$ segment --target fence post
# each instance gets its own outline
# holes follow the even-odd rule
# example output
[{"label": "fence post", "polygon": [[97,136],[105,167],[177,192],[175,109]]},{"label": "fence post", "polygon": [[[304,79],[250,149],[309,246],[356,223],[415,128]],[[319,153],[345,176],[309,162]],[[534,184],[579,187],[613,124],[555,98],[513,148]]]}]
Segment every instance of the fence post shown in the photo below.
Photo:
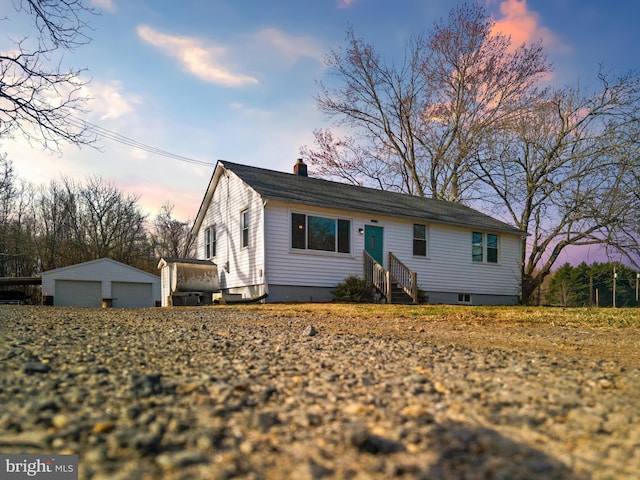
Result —
[{"label": "fence post", "polygon": [[412,271],[411,272],[412,293],[413,302],[418,303],[418,294],[417,277],[417,273]]},{"label": "fence post", "polygon": [[387,298],[387,302],[389,305],[392,301],[392,297],[391,280],[390,272],[387,270],[384,271],[385,276],[386,294]]}]

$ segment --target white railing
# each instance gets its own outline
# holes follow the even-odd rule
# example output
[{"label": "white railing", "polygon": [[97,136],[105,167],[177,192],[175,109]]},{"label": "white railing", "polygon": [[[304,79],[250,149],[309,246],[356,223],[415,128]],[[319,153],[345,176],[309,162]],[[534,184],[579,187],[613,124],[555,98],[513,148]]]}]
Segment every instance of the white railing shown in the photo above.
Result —
[{"label": "white railing", "polygon": [[391,289],[390,274],[372,257],[365,251],[363,251],[363,267],[365,280],[373,284],[376,289],[383,294],[388,304],[391,302]]},{"label": "white railing", "polygon": [[404,265],[401,261],[390,252],[389,253],[389,271],[392,283],[396,283],[412,298],[413,302],[418,303],[418,297],[417,274]]}]

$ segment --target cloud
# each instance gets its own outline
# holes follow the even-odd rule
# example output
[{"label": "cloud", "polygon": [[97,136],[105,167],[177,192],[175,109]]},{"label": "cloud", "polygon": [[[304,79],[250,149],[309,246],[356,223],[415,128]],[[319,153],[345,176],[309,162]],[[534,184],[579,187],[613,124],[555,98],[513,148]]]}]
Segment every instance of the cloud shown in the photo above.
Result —
[{"label": "cloud", "polygon": [[228,53],[225,47],[208,43],[198,38],[174,36],[159,32],[146,25],[140,25],[137,29],[138,34],[141,39],[160,50],[168,56],[176,58],[185,70],[206,82],[229,87],[238,87],[246,85],[257,84],[258,80],[250,76],[233,72],[223,65],[222,59]]},{"label": "cloud", "polygon": [[529,44],[539,41],[547,48],[563,52],[567,52],[570,48],[561,42],[557,35],[547,28],[541,25],[540,18],[537,12],[528,10],[526,0],[505,0],[500,3],[500,11],[503,17],[495,20],[494,32],[510,36],[512,41],[512,48],[514,49],[525,43]]},{"label": "cloud", "polygon": [[322,62],[324,57],[324,49],[313,37],[289,35],[282,31],[274,28],[268,28],[260,31],[255,35],[254,39],[258,45],[266,45],[274,49],[277,53],[285,58],[291,63],[305,57],[311,58]]},{"label": "cloud", "polygon": [[229,108],[234,111],[238,112],[244,116],[251,117],[257,117],[266,118],[271,116],[272,112],[263,109],[253,108],[246,105],[240,102],[229,102]]},{"label": "cloud", "polygon": [[348,8],[357,0],[337,0],[337,4],[339,9],[343,9]]},{"label": "cloud", "polygon": [[96,82],[92,82],[85,87],[86,95],[90,99],[87,105],[93,116],[97,117],[101,120],[111,120],[116,119],[134,111],[134,105],[142,103],[138,95],[124,93],[121,83],[117,81],[113,81],[108,83]]},{"label": "cloud", "polygon": [[96,7],[103,10],[110,12],[115,12],[116,9],[113,0],[91,0],[91,4]]}]

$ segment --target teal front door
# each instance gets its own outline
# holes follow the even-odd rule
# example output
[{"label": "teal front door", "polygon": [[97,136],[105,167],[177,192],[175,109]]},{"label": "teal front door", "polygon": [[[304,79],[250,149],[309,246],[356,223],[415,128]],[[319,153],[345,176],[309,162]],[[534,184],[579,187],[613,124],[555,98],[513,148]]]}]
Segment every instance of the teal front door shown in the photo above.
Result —
[{"label": "teal front door", "polygon": [[364,230],[365,251],[382,266],[383,264],[383,227],[365,225]]}]

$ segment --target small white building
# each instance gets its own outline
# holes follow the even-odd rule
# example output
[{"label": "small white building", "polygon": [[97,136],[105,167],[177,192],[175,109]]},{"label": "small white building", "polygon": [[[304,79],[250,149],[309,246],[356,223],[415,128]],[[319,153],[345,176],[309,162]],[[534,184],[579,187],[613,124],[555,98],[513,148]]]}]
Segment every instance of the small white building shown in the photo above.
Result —
[{"label": "small white building", "polygon": [[135,308],[152,307],[158,305],[161,299],[161,286],[160,277],[108,258],[99,259],[48,271],[42,273],[42,288],[43,302],[59,306],[96,307]]}]

